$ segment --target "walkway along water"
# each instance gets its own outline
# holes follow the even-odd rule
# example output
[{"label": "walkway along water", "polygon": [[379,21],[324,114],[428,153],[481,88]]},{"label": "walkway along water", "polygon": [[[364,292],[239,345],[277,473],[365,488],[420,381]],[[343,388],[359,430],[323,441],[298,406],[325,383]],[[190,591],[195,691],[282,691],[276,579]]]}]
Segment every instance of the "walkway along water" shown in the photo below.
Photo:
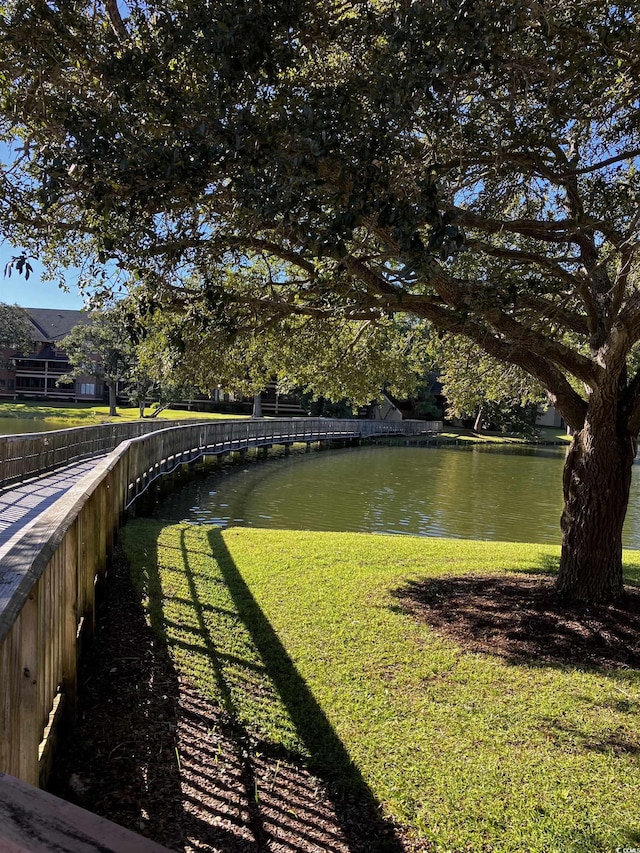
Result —
[{"label": "walkway along water", "polygon": [[[94,631],[96,585],[106,572],[114,537],[128,507],[157,478],[206,455],[218,455],[249,448],[301,442],[344,441],[388,433],[412,434],[442,429],[439,422],[390,422],[351,420],[297,419],[289,420],[208,421],[184,426],[173,426],[121,442],[113,452],[93,462],[90,471],[0,548],[0,770],[35,786],[46,779],[56,730],[61,719],[72,724],[75,714],[77,661],[82,641]],[[2,450],[3,437],[0,441],[0,483],[16,478],[16,456]],[[44,459],[33,454],[28,471],[45,470],[58,461],[46,456],[53,448],[45,444]],[[54,449],[60,459],[64,456],[64,438],[55,438]],[[9,437],[35,445],[43,436]]]},{"label": "walkway along water", "polygon": [[0,488],[44,473],[86,459],[105,455],[123,441],[160,430],[183,425],[194,426],[194,419],[170,422],[160,419],[148,419],[118,423],[70,428],[36,433],[16,434],[0,436]]}]

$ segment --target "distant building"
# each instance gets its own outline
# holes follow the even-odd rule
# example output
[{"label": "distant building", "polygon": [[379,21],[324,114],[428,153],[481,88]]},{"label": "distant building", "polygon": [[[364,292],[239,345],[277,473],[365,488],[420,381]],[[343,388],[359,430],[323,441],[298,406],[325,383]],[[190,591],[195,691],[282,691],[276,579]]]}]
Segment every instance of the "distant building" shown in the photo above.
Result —
[{"label": "distant building", "polygon": [[564,429],[566,425],[558,411],[553,406],[540,406],[538,410],[538,416],[536,420],[536,426],[559,428]]},{"label": "distant building", "polygon": [[27,354],[4,347],[2,360],[8,365],[0,370],[0,398],[30,398],[79,401],[102,401],[104,392],[104,384],[99,374],[81,376],[59,386],[57,382],[64,375],[70,372],[70,365],[67,356],[60,347],[60,342],[75,326],[91,324],[91,315],[83,311],[37,308],[25,308],[33,328],[33,350]]}]

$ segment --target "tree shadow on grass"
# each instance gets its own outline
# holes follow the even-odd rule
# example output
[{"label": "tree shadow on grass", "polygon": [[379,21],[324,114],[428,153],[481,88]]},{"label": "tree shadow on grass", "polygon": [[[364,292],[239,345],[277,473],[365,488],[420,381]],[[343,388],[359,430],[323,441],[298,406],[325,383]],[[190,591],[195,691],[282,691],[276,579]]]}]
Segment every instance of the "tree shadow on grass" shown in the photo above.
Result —
[{"label": "tree shadow on grass", "polygon": [[640,667],[640,588],[628,586],[624,601],[611,605],[566,605],[555,595],[552,577],[534,574],[514,573],[502,575],[473,575],[442,577],[411,582],[395,592],[401,608],[432,627],[467,651],[487,653],[518,662],[601,667],[615,669]]}]

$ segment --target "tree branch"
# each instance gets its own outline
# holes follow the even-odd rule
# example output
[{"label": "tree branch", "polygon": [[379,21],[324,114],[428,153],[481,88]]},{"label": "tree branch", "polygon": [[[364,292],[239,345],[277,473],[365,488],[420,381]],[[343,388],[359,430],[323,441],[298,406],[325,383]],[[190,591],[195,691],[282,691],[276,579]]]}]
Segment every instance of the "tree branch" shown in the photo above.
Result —
[{"label": "tree branch", "polygon": [[[536,354],[555,363],[592,387],[598,383],[600,370],[594,362],[561,343],[523,326],[514,318],[498,308],[478,304],[468,282],[458,282],[448,275],[437,263],[433,261],[434,279],[425,283],[433,286],[446,304],[453,310],[472,310],[477,314],[483,316],[493,329],[504,334],[513,345],[524,347]],[[350,257],[345,260],[345,264],[350,273],[368,285],[369,289],[379,295],[392,298],[386,303],[390,311],[412,310],[418,312],[421,306],[427,306],[431,300],[427,297],[408,293],[387,283],[356,258]]]},{"label": "tree branch", "polygon": [[453,312],[444,307],[432,305],[423,306],[423,317],[430,320],[439,328],[467,337],[495,358],[515,364],[536,378],[546,391],[552,404],[558,409],[568,424],[576,430],[582,429],[588,405],[576,392],[559,369],[550,361],[527,349],[491,335],[481,326],[468,320],[462,320]]},{"label": "tree branch", "polygon": [[589,331],[585,318],[578,313],[565,309],[542,297],[524,293],[518,295],[517,306],[523,306],[536,312],[539,317],[552,321],[556,321],[562,324],[564,328],[582,335],[587,335]]},{"label": "tree branch", "polygon": [[[529,264],[537,266],[550,272],[556,277],[574,288],[578,285],[576,277],[563,268],[557,261],[536,253],[512,249],[501,248],[481,240],[469,239],[467,243],[468,248],[479,249],[482,253],[490,256],[508,260],[512,260],[519,264],[525,265]],[[580,262],[580,258],[575,258],[576,265]]]},{"label": "tree branch", "polygon": [[517,219],[509,220],[484,217],[469,210],[455,205],[446,205],[445,209],[449,210],[455,217],[455,223],[492,234],[507,233],[517,234],[545,242],[550,242],[558,244],[576,243],[586,227],[604,232],[606,224],[600,220],[589,220],[579,224],[573,219],[569,219],[546,222],[534,219]]},{"label": "tree branch", "polygon": [[117,0],[104,0],[105,9],[110,23],[114,33],[120,42],[123,42],[127,40],[129,36],[128,32],[120,14],[117,3]]}]

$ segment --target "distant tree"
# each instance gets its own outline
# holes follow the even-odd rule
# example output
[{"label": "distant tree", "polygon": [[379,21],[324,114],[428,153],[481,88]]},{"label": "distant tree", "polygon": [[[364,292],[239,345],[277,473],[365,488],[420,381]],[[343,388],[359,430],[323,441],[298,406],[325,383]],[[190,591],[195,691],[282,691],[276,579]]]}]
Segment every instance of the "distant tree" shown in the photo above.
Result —
[{"label": "distant tree", "polygon": [[[30,321],[29,316],[25,310],[16,305],[9,305],[0,303],[0,348],[10,348],[20,352],[27,352],[33,347],[34,339],[34,328]],[[0,359],[0,364],[6,364],[6,360]]]},{"label": "distant tree", "polygon": [[537,409],[546,402],[547,398],[541,386],[527,373],[514,365],[496,360],[470,341],[449,335],[441,337],[433,336],[429,344],[429,352],[439,369],[439,378],[442,385],[442,392],[447,401],[447,417],[473,418],[475,431],[479,431],[484,421],[490,421],[500,427],[516,423],[531,430]]},{"label": "distant tree", "polygon": [[67,354],[72,369],[61,378],[61,382],[83,375],[101,375],[108,389],[109,401],[109,414],[113,416],[117,415],[116,399],[118,383],[124,381],[130,373],[135,362],[135,354],[133,344],[127,336],[120,313],[113,310],[93,315],[91,324],[76,326],[61,342],[61,347]]},{"label": "distant tree", "polygon": [[123,379],[124,392],[131,402],[138,406],[140,419],[144,417],[147,405],[152,404],[152,411],[149,417],[155,417],[176,402],[192,399],[199,392],[188,382],[176,380],[167,369],[168,365],[167,354],[157,350],[157,340],[155,347],[149,347],[149,340],[134,347],[134,352],[131,365]]},{"label": "distant tree", "polygon": [[426,381],[419,383],[412,401],[416,412],[420,417],[437,420],[442,419],[444,413],[442,408],[439,404],[434,393],[434,389],[435,381],[429,381],[429,376]]},{"label": "distant tree", "polygon": [[144,369],[140,369],[139,365],[135,365],[131,369],[127,371],[126,380],[124,386],[124,392],[130,402],[138,407],[140,418],[144,418],[147,405],[154,399],[155,395],[156,383],[153,379]]}]

